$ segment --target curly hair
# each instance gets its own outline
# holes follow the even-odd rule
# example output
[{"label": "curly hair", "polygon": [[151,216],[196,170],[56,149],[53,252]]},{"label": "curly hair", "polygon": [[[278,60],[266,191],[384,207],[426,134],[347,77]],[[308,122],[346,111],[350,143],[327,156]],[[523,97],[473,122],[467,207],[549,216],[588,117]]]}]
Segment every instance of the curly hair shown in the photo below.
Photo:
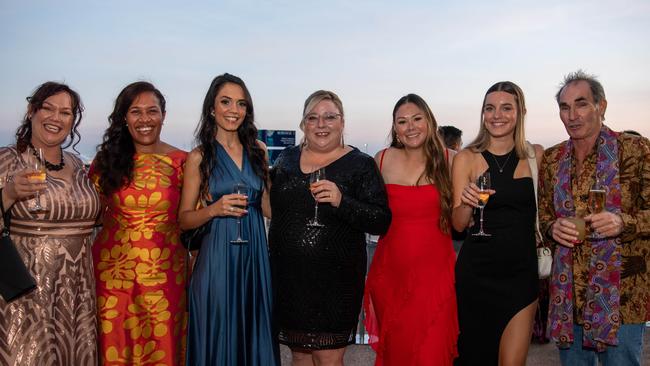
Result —
[{"label": "curly hair", "polygon": [[214,78],[209,87],[203,102],[200,120],[195,132],[195,142],[203,156],[199,167],[201,179],[200,191],[202,196],[206,197],[208,193],[210,176],[217,163],[216,154],[216,142],[215,137],[218,128],[213,114],[216,97],[224,85],[228,83],[236,84],[242,88],[247,103],[246,114],[242,123],[237,130],[238,137],[246,152],[256,175],[262,179],[266,188],[268,177],[268,169],[265,151],[256,143],[258,131],[254,123],[254,110],[251,96],[243,80],[236,76],[225,73]]},{"label": "curly hair", "polygon": [[415,94],[408,94],[398,100],[393,110],[393,124],[391,128],[391,137],[390,146],[399,149],[403,149],[404,145],[398,140],[394,125],[398,108],[405,104],[410,103],[415,105],[424,112],[428,127],[428,133],[424,145],[424,152],[426,159],[425,170],[418,179],[419,183],[424,177],[435,185],[439,191],[440,199],[440,210],[439,227],[444,233],[449,234],[450,229],[452,206],[452,196],[451,181],[448,164],[445,157],[445,147],[438,133],[437,122],[431,110],[423,98]]},{"label": "curly hair", "polygon": [[140,94],[148,92],[154,93],[158,100],[161,111],[164,115],[166,103],[164,96],[153,84],[143,81],[139,81],[127,85],[119,94],[115,102],[114,109],[108,118],[109,126],[103,136],[103,141],[97,148],[97,152],[94,163],[99,175],[99,182],[101,193],[106,197],[120,189],[129,185],[133,178],[135,147],[126,122],[126,115],[130,107]]},{"label": "curly hair", "polygon": [[28,107],[21,124],[16,131],[16,146],[19,152],[24,152],[31,141],[32,133],[32,122],[30,116],[41,109],[45,100],[54,95],[61,93],[67,93],[70,97],[72,101],[73,124],[70,134],[61,146],[62,150],[72,145],[73,150],[78,153],[75,146],[80,142],[81,137],[78,131],[78,127],[82,119],[82,115],[84,108],[78,93],[65,84],[56,82],[49,81],[42,84],[35,89],[31,96],[27,97]]}]

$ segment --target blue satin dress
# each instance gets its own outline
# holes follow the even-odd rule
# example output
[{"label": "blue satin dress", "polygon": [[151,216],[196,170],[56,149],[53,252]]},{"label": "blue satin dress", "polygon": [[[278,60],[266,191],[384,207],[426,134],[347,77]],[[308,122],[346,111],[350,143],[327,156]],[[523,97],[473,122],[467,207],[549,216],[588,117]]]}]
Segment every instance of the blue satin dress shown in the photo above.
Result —
[{"label": "blue satin dress", "polygon": [[243,182],[248,186],[248,214],[241,219],[242,238],[248,240],[248,244],[233,244],[229,241],[237,238],[237,225],[235,217],[217,217],[212,220],[209,232],[204,238],[191,279],[188,298],[190,311],[188,332],[187,365],[254,366],[280,365],[278,345],[272,330],[272,295],[270,270],[266,235],[261,208],[263,181],[255,174],[245,151],[241,171],[220,144],[216,143],[217,163],[210,180],[210,192],[214,202],[223,195],[232,193],[234,183]]}]

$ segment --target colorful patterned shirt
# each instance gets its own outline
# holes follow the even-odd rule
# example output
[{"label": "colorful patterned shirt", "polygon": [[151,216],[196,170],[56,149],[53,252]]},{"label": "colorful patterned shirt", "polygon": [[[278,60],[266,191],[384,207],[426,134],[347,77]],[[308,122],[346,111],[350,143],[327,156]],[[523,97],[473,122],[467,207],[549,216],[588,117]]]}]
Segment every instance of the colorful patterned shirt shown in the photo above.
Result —
[{"label": "colorful patterned shirt", "polygon": [[[648,311],[650,296],[650,278],[648,274],[648,262],[650,258],[650,141],[645,138],[622,133],[617,138],[619,150],[621,197],[621,209],[624,228],[620,236],[622,258],[620,300],[620,307],[623,324],[638,324],[648,320]],[[556,218],[553,197],[557,174],[562,143],[545,150],[541,166],[539,180],[539,213],[540,229],[551,242],[550,228]],[[585,302],[588,283],[589,263],[591,256],[591,243],[587,240],[573,249],[574,291],[574,319],[579,324],[583,323],[582,315]],[[571,170],[571,179],[574,207],[578,216],[588,215],[587,203],[589,190],[594,182],[597,154],[596,145],[585,159],[582,172],[577,176],[574,158]]]}]

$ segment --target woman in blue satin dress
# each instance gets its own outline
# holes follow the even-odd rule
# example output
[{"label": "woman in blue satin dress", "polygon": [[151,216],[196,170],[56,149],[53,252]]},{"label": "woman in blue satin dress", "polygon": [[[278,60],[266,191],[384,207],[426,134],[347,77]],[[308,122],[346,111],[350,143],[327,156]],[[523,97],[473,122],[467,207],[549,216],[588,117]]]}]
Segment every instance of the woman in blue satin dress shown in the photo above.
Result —
[{"label": "woman in blue satin dress", "polygon": [[[211,84],[203,104],[201,121],[196,133],[197,147],[189,155],[186,163],[182,196],[179,211],[180,225],[185,231],[206,224],[209,229],[203,239],[190,281],[188,298],[189,304],[189,323],[187,339],[187,365],[231,365],[236,366],[280,365],[278,345],[272,331],[272,298],[269,262],[263,215],[269,211],[267,192],[268,171],[265,146],[258,140],[251,97],[242,79],[229,74],[216,76]],[[243,193],[233,193],[234,187],[238,182],[247,185]],[[240,234],[244,242],[236,242]]]}]

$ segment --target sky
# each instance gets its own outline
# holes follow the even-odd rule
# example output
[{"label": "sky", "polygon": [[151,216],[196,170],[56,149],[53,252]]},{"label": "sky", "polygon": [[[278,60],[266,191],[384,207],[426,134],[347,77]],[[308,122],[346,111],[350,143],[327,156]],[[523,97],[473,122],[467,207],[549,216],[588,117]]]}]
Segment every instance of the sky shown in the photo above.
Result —
[{"label": "sky", "polygon": [[345,105],[345,142],[373,154],[387,144],[393,106],[406,93],[417,93],[429,103],[439,125],[453,125],[463,130],[463,141],[470,142],[477,134],[483,94],[494,82],[512,80],[524,90],[527,105],[526,132],[528,140],[549,147],[567,138],[554,97],[564,74],[580,69],[596,75],[603,84],[608,102],[605,123],[615,130],[633,129],[650,137],[650,0],[533,1],[369,1],[365,0],[295,1],[68,1],[0,0],[0,145],[10,144],[27,108],[25,98],[40,84],[49,80],[65,82],[81,94],[85,109],[80,129],[82,139],[76,150],[91,159],[104,134],[116,95],[125,85],[142,79],[154,83],[166,97],[168,109],[161,139],[185,150],[191,149],[203,99],[213,77],[226,72],[242,77],[252,94],[258,128],[298,130],[304,99],[316,89],[336,91]]}]

